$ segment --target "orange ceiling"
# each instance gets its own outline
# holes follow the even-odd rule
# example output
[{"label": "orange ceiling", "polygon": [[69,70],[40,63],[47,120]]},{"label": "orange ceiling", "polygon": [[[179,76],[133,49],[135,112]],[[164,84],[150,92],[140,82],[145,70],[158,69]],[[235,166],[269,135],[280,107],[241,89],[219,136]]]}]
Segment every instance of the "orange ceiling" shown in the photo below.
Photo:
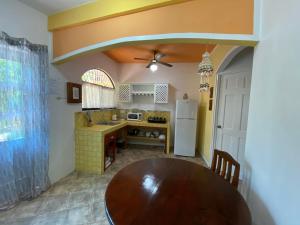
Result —
[{"label": "orange ceiling", "polygon": [[111,49],[104,52],[107,56],[119,63],[145,63],[145,61],[133,59],[136,57],[140,58],[153,59],[153,49],[166,55],[161,61],[171,63],[183,63],[200,62],[202,59],[202,55],[207,49],[210,53],[216,45],[192,44],[146,44],[148,45],[131,46],[127,46]]}]

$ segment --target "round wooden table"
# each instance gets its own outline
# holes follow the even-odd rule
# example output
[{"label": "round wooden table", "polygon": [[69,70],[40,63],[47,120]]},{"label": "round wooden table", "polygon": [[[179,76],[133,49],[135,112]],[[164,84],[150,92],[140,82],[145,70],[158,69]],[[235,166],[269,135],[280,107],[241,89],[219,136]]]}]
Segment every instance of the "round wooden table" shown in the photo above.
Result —
[{"label": "round wooden table", "polygon": [[243,198],[230,184],[226,182],[220,177],[214,174],[208,169],[201,166],[195,163],[177,159],[162,158],[160,159],[149,159],[136,162],[120,170],[112,179],[107,188],[105,195],[106,213],[109,220],[112,225],[251,225],[251,216],[248,208]]}]

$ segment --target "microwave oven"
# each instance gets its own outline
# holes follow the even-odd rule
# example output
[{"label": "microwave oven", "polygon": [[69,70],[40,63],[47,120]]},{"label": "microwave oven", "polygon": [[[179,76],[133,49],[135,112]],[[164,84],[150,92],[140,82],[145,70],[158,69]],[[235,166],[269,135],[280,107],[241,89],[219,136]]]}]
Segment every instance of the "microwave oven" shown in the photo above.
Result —
[{"label": "microwave oven", "polygon": [[131,112],[127,113],[127,120],[131,120],[138,121],[142,120],[142,113],[134,113]]}]

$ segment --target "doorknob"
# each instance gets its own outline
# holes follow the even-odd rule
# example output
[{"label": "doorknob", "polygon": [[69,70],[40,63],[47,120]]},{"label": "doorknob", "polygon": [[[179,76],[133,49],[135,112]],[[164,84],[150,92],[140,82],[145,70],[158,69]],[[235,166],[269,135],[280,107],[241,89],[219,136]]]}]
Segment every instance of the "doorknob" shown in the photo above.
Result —
[{"label": "doorknob", "polygon": [[222,126],[221,125],[217,125],[217,128],[222,128]]}]

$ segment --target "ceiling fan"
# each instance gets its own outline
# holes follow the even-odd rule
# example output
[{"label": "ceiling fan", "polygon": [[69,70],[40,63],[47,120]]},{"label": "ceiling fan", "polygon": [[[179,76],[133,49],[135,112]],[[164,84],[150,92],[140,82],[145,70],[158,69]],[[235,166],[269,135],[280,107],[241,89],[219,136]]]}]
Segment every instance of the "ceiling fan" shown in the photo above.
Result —
[{"label": "ceiling fan", "polygon": [[156,50],[154,50],[153,53],[153,58],[149,60],[149,59],[135,57],[135,58],[133,59],[138,60],[150,61],[146,67],[146,68],[150,68],[150,70],[154,72],[155,71],[157,70],[158,66],[157,64],[159,64],[170,67],[174,66],[170,64],[165,62],[162,62],[161,59],[162,58],[166,56],[165,54],[161,53]]}]

